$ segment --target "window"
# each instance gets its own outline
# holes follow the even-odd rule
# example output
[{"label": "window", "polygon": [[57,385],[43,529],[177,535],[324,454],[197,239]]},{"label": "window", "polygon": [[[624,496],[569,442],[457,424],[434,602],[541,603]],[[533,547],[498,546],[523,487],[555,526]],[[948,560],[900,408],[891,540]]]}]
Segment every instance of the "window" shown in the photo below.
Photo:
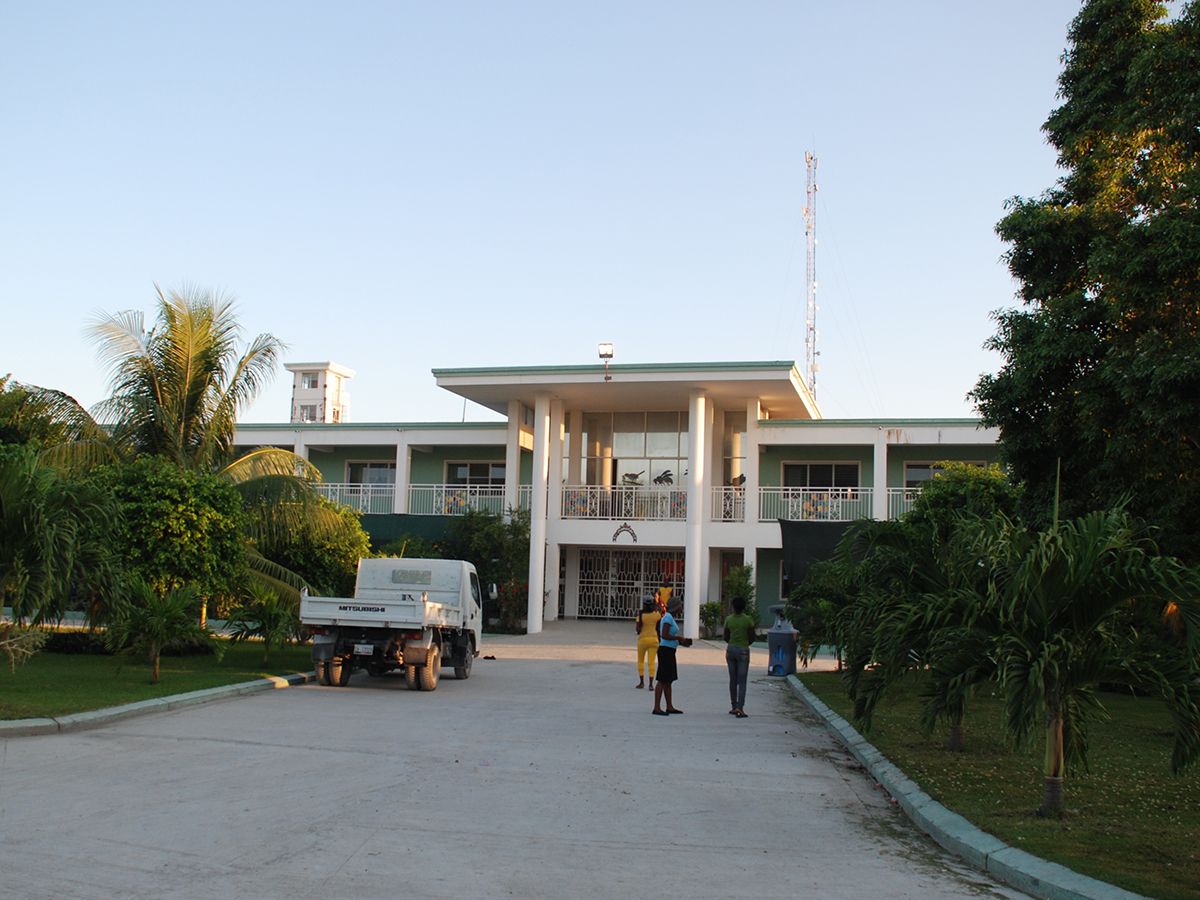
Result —
[{"label": "window", "polygon": [[[934,463],[905,463],[904,470],[905,488],[918,488],[941,472],[942,467]],[[983,461],[965,461],[966,465],[982,467],[986,465]]]},{"label": "window", "polygon": [[669,486],[681,481],[687,469],[687,414],[675,411],[653,412],[595,412],[583,414],[581,455],[584,483],[589,485],[648,486]]},{"label": "window", "polygon": [[347,481],[352,484],[395,484],[396,476],[396,464],[392,462],[352,462],[347,464]]},{"label": "window", "polygon": [[299,422],[315,422],[319,421],[318,416],[318,407],[314,404],[307,404],[299,406],[300,411]]},{"label": "window", "polygon": [[802,488],[855,488],[859,487],[859,463],[849,463],[821,462],[819,463],[784,463],[783,468],[783,486]]},{"label": "window", "polygon": [[446,483],[453,485],[503,486],[505,483],[506,467],[504,463],[492,462],[448,462],[446,468]]},{"label": "window", "polygon": [[310,390],[319,388],[319,372],[305,372],[301,374],[301,385],[302,389]]}]

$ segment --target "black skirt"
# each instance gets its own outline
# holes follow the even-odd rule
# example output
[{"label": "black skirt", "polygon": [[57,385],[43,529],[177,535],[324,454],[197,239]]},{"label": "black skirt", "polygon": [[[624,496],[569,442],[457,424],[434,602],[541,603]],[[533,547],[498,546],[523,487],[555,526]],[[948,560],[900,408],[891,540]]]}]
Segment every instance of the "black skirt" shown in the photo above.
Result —
[{"label": "black skirt", "polygon": [[667,684],[674,683],[678,679],[676,656],[676,648],[659,645],[657,653],[657,679],[660,683]]}]

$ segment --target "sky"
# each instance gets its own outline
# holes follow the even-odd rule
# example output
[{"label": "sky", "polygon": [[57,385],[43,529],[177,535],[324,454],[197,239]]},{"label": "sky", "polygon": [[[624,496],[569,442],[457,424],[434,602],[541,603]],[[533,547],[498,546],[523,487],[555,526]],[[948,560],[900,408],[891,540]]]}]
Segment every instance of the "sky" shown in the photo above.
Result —
[{"label": "sky", "polygon": [[[1040,127],[1055,104],[1060,59],[1078,0],[1008,0],[1004,2],[562,2],[74,2],[0,0],[0,375],[65,391],[89,407],[107,395],[108,379],[87,329],[103,313],[155,309],[155,286],[209,290],[235,298],[245,340],[266,331],[288,344],[282,362],[333,360],[351,368],[352,421],[451,421],[495,418],[434,385],[433,367],[597,364],[597,343],[612,341],[618,363],[805,359],[805,151],[817,155],[818,402],[827,419],[973,416],[967,392],[1001,360],[983,346],[995,329],[990,313],[1018,302],[994,229],[1010,196],[1038,196],[1060,175]],[[241,418],[247,422],[287,421],[292,380],[284,370]]]}]

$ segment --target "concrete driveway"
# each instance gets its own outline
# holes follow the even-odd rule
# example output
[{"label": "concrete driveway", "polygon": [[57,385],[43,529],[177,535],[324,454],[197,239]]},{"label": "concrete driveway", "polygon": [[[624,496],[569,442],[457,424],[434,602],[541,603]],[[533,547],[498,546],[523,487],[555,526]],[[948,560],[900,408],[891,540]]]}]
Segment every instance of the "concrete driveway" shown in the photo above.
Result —
[{"label": "concrete driveway", "polygon": [[0,897],[448,897],[905,897],[1018,896],[954,860],[917,832],[777,680],[765,677],[765,652],[754,653],[746,720],[729,717],[723,649],[715,644],[682,649],[676,699],[685,715],[654,718],[648,692],[635,690],[634,632],[630,624],[557,622],[535,637],[489,637],[469,681],[446,678],[433,693],[409,692],[400,677],[373,679],[358,673],[349,688],[303,686],[124,722],[90,731],[0,742]]}]

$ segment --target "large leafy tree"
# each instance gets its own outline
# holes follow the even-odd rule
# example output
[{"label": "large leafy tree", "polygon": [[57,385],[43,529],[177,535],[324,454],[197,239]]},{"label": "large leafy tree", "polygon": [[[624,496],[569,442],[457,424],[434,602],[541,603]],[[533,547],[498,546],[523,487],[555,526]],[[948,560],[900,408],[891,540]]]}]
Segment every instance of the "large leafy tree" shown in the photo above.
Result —
[{"label": "large leafy tree", "polygon": [[123,552],[124,564],[128,572],[162,595],[189,584],[206,600],[234,597],[241,585],[246,568],[242,502],[235,487],[214,474],[183,469],[157,456],[143,456],[132,462],[103,467],[95,472],[90,481],[116,502],[116,513],[106,526]]},{"label": "large leafy tree", "polygon": [[1005,357],[1000,372],[982,378],[973,393],[986,424],[1000,426],[1005,457],[1012,473],[1027,485],[1026,506],[1046,520],[1055,486],[1056,461],[1061,460],[1063,508],[1070,516],[1106,506],[1128,495],[1130,511],[1162,527],[1163,548],[1192,560],[1200,559],[1200,128],[1200,2],[1185,2],[1176,20],[1166,21],[1166,5],[1150,0],[1088,0],[1072,25],[1059,84],[1062,103],[1043,126],[1064,175],[1039,198],[1014,198],[996,231],[1011,246],[1006,257],[1025,306],[997,313],[998,331],[989,344]]}]

